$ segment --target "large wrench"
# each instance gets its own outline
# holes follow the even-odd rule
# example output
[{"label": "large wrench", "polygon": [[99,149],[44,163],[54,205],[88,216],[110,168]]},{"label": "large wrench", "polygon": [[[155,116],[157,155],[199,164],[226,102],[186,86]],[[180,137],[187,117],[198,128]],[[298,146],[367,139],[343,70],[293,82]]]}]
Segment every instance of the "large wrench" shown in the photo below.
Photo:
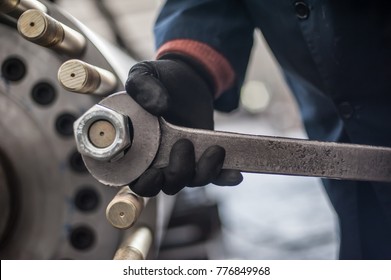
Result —
[{"label": "large wrench", "polygon": [[[167,165],[171,148],[176,141],[182,138],[187,138],[193,142],[195,150],[197,160],[205,149],[211,145],[220,145],[226,150],[226,157],[222,168],[239,170],[243,172],[296,175],[340,179],[391,182],[391,148],[329,142],[323,142],[297,139],[251,135],[195,129],[174,126],[163,119],[149,114],[124,92],[119,92],[104,99],[88,111],[75,122],[74,128],[77,145],[88,170],[97,180],[106,185],[118,187],[130,184],[151,166],[159,168]],[[103,148],[96,147],[89,136],[91,126],[101,120],[109,122],[114,128],[113,143]],[[124,145],[123,138],[128,125],[131,131],[129,145]],[[100,158],[103,153],[107,153],[111,149],[120,149],[116,156]],[[130,125],[116,119],[112,117],[111,113],[128,118]],[[99,135],[104,135],[104,125],[102,130]]]}]

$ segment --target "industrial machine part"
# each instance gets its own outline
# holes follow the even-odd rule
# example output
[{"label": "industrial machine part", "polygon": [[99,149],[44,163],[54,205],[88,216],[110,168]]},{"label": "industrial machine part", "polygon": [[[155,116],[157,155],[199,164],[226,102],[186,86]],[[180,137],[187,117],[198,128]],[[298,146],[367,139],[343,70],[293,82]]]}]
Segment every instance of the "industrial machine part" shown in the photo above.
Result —
[{"label": "industrial machine part", "polygon": [[84,118],[80,119],[75,122],[75,127],[79,128],[76,135],[79,151],[83,155],[88,155],[98,160],[105,161],[113,161],[119,157],[120,153],[124,154],[124,150],[130,146],[131,142],[130,131],[132,127],[127,116],[113,110],[98,105],[93,107],[84,114]]},{"label": "industrial machine part", "polygon": [[127,229],[133,226],[137,220],[146,204],[149,199],[147,198],[141,197],[132,192],[128,186],[124,186],[118,193],[109,204],[106,210],[106,217],[109,222],[115,227],[121,229]]},{"label": "industrial machine part", "polygon": [[[115,229],[105,218],[106,207],[116,194],[116,190],[102,186],[89,174],[76,147],[73,135],[73,122],[81,115],[100,100],[100,96],[72,94],[59,85],[57,74],[59,69],[63,64],[76,56],[84,62],[83,68],[89,63],[94,65],[95,69],[105,69],[104,75],[116,78],[111,88],[106,88],[105,95],[122,89],[128,70],[136,61],[102,40],[77,21],[59,10],[52,4],[46,1],[20,0],[20,1],[0,1],[0,129],[2,137],[0,139],[0,259],[112,259],[123,238],[131,238],[132,232]],[[150,200],[145,207],[138,208],[137,217],[134,226],[140,228],[148,228],[150,234],[143,234],[137,239],[140,244],[145,243],[140,251],[145,257],[149,248],[149,256],[154,257],[161,240],[165,224],[171,212],[172,201],[165,197],[159,197]],[[102,126],[108,129],[107,122],[95,122],[88,134],[96,145],[102,148],[113,139],[100,137],[99,130]],[[17,24],[18,17],[21,33],[27,34],[27,39],[32,34],[38,34],[40,44],[33,44],[18,33]],[[60,41],[53,31],[56,30],[65,37]],[[40,12],[27,9],[43,7]],[[53,42],[59,42],[53,45],[41,42]],[[26,16],[19,17],[24,11]],[[101,70],[97,70],[102,78]],[[50,16],[41,12],[47,12]]]},{"label": "industrial machine part", "polygon": [[125,238],[122,244],[121,244],[114,257],[115,260],[145,260],[147,257],[149,251],[152,244],[153,238],[151,231],[146,227],[139,227],[131,231],[129,235]]},{"label": "industrial machine part", "polygon": [[62,86],[67,90],[72,92],[81,93],[87,93],[99,95],[106,95],[114,90],[117,86],[117,79],[111,72],[76,59],[72,59],[65,62],[60,68],[58,74],[58,78]]},{"label": "industrial machine part", "polygon": [[[175,126],[160,118],[154,117],[143,109],[124,92],[119,92],[104,99],[97,105],[76,121],[74,127],[78,149],[81,153],[88,169],[94,177],[104,184],[112,186],[122,186],[130,183],[139,177],[149,166],[160,167],[167,166],[171,148],[176,141],[182,138],[190,139],[195,147],[196,159],[200,156],[207,147],[217,144],[225,148],[226,154],[223,168],[239,170],[245,172],[266,173],[310,176],[340,179],[348,179],[391,182],[391,148],[348,144],[333,143],[294,139],[248,135],[186,128]],[[118,145],[128,139],[122,137],[119,133],[111,145],[103,148],[86,149],[91,143],[91,139],[82,135],[90,128],[90,112],[94,112],[94,121],[103,120],[112,121],[107,117],[108,110],[112,110],[112,114],[120,114],[130,119],[133,138],[130,148],[126,146],[126,151],[120,159],[116,158]],[[126,123],[112,122],[117,131],[124,129],[129,129]],[[106,157],[111,148],[116,150],[110,157]],[[106,134],[105,130],[102,126],[101,134]],[[100,160],[105,155],[105,161]]]},{"label": "industrial machine part", "polygon": [[79,56],[83,53],[86,47],[86,40],[83,35],[51,17],[42,11],[31,9],[23,13],[18,19],[17,26],[19,33],[26,39],[41,46],[56,50],[59,54],[68,55],[72,57]]},{"label": "industrial machine part", "polygon": [[21,14],[30,9],[33,9],[38,10],[43,12],[47,12],[47,9],[45,5],[38,1],[32,0],[2,0],[0,3],[0,13],[4,13],[8,15],[17,19]]}]

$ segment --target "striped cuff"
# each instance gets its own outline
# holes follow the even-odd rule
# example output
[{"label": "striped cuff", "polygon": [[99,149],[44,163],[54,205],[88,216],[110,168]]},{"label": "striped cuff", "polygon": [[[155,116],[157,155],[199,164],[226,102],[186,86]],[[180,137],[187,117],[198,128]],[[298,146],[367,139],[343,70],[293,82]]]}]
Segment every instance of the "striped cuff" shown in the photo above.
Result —
[{"label": "striped cuff", "polygon": [[158,49],[156,57],[157,59],[169,53],[176,53],[188,56],[200,63],[212,77],[215,88],[215,98],[219,97],[221,93],[228,89],[233,85],[235,77],[234,71],[227,59],[215,50],[206,44],[196,41],[188,39],[178,39],[169,41],[164,44]]}]

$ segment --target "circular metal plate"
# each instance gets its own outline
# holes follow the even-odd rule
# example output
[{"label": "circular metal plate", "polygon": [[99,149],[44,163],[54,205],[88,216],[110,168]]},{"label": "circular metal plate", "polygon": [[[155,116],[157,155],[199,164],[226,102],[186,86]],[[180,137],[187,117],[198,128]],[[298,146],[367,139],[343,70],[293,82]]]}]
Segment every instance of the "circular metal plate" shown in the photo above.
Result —
[{"label": "circular metal plate", "polygon": [[[53,52],[26,41],[18,33],[16,29],[0,24],[0,66],[9,58],[17,57],[25,66],[26,72],[22,79],[12,81],[0,76],[0,132],[0,149],[6,159],[7,188],[0,187],[6,194],[0,193],[0,204],[10,210],[10,214],[1,213],[0,218],[8,219],[5,230],[0,231],[6,234],[1,245],[0,257],[4,259],[111,259],[120,241],[120,233],[105,220],[105,208],[115,194],[114,190],[101,185],[82,167],[78,170],[73,158],[77,155],[73,135],[62,134],[57,126],[58,120],[64,115],[79,116],[99,100],[91,96],[72,94],[64,90],[58,85],[57,72],[64,59]],[[44,107],[33,96],[35,87],[46,83],[52,87],[56,98]],[[81,203],[76,204],[76,197],[85,189],[91,190],[98,199],[98,203],[89,211],[81,210]],[[92,61],[103,68],[110,69],[105,59],[92,44],[88,48],[83,60]],[[94,237],[94,241],[88,248],[80,249],[80,244],[87,233]],[[61,18],[55,10],[50,12],[57,18]],[[7,191],[12,200],[6,199]],[[65,128],[73,120],[68,119]],[[79,228],[89,228],[83,232]]]}]

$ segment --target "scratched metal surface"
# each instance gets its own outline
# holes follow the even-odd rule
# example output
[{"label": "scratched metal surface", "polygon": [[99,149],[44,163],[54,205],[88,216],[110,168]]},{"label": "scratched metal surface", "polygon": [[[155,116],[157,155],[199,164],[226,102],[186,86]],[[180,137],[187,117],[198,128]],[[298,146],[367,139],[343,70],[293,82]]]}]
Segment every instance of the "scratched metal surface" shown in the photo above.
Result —
[{"label": "scratched metal surface", "polygon": [[153,165],[157,167],[163,167],[167,165],[171,148],[178,139],[186,138],[192,141],[195,148],[196,160],[209,146],[219,145],[225,149],[226,154],[223,168],[239,170],[244,172],[293,175],[342,179],[391,182],[391,148],[348,144],[314,141],[283,137],[272,137],[253,134],[228,133],[224,131],[215,131],[197,130],[174,126],[160,119],[161,135],[161,143]]},{"label": "scratched metal surface", "polygon": [[[239,187],[224,187],[208,186],[208,193],[219,201],[221,218],[223,226],[222,239],[224,250],[224,257],[231,259],[336,259],[338,255],[338,231],[336,217],[319,179],[304,177],[254,174],[244,174],[244,180]],[[275,135],[285,137],[306,138],[305,134],[299,124],[293,125],[276,125],[267,115],[251,116],[240,111],[228,116],[217,115],[215,128],[219,129],[244,133],[257,133],[267,135]]]}]

